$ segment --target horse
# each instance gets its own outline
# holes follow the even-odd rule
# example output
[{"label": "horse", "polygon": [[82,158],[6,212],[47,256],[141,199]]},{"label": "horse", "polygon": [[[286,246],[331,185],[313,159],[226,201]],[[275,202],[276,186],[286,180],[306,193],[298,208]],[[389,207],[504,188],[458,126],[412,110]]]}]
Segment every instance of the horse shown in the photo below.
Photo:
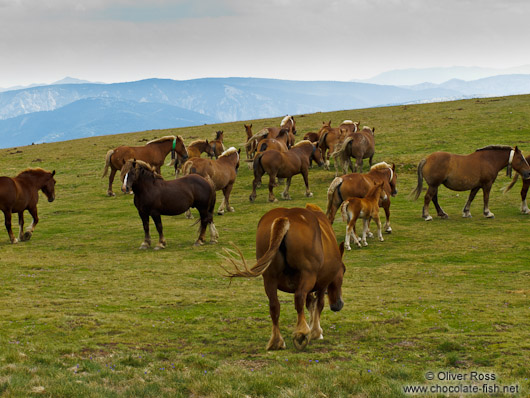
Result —
[{"label": "horse", "polygon": [[335,215],[339,207],[344,200],[350,197],[364,197],[375,183],[385,181],[384,189],[388,199],[382,201],[379,205],[385,209],[386,222],[384,228],[385,232],[391,233],[392,229],[390,225],[390,196],[395,197],[397,193],[396,185],[397,181],[397,176],[395,172],[395,164],[391,165],[385,162],[381,162],[372,166],[370,172],[363,174],[353,173],[334,178],[327,191],[327,207],[326,214],[330,222],[334,222]]},{"label": "horse", "polygon": [[214,154],[215,158],[217,159],[225,150],[223,143],[224,137],[224,132],[222,131],[217,131],[216,134],[216,138],[209,143],[211,144]]},{"label": "horse", "polygon": [[175,175],[178,177],[182,168],[182,166],[188,158],[200,158],[202,153],[206,153],[211,158],[215,156],[213,149],[208,140],[199,139],[190,143],[187,148],[188,156],[186,160],[182,161],[180,159],[174,163]]},{"label": "horse", "polygon": [[[367,234],[369,231],[369,224],[372,219],[376,220],[378,237],[380,241],[384,241],[381,230],[381,224],[379,216],[379,202],[387,199],[387,195],[383,188],[385,183],[384,180],[372,186],[366,195],[363,198],[353,197],[346,199],[341,206],[341,212],[343,221],[347,223],[345,242],[345,248],[351,251],[350,242],[350,236],[353,236],[354,243],[361,247],[361,241],[364,246],[368,246],[366,239]],[[363,221],[362,240],[360,241],[356,233],[355,224],[360,216]]]},{"label": "horse", "polygon": [[[329,171],[330,160],[330,155],[336,151],[343,139],[345,132],[338,128],[331,128],[331,121],[327,122],[323,122],[322,126],[318,132],[319,138],[318,146],[322,150],[322,154],[326,162],[325,168]],[[335,157],[335,169],[338,174],[338,163]]]},{"label": "horse", "polygon": [[[375,143],[374,136],[375,128],[370,128],[366,126],[360,131],[347,136],[343,142],[342,145],[338,146],[334,153],[331,155],[338,159],[342,166],[344,174],[348,172],[348,167],[352,172],[356,172],[359,170],[362,174],[363,163],[363,159],[369,158],[370,167],[372,166],[372,162],[375,151]],[[355,169],[354,169],[351,161],[351,157],[356,159]]]},{"label": "horse", "polygon": [[[191,158],[183,165],[183,175],[197,174],[203,177],[209,177],[213,182],[216,191],[221,190],[223,191],[224,198],[218,210],[218,215],[224,215],[225,209],[230,212],[234,212],[234,208],[229,205],[230,194],[237,176],[237,172],[239,167],[240,151],[233,147],[231,147],[224,152],[215,160],[199,158]],[[191,216],[191,213],[187,213],[187,215]]]},{"label": "horse", "polygon": [[[323,339],[323,331],[320,325],[320,318],[325,302],[325,295],[327,291],[331,311],[337,312],[343,308],[342,291],[343,277],[346,269],[342,259],[344,251],[344,243],[338,244],[331,225],[317,205],[307,204],[305,208],[275,208],[266,213],[259,221],[256,236],[256,264],[249,268],[243,255],[238,248],[239,258],[234,257],[234,253],[225,249],[225,260],[231,269],[224,268],[228,277],[256,277],[262,274],[266,293],[269,300],[269,309],[272,322],[272,335],[266,347],[267,350],[285,349],[286,346],[279,329],[280,304],[276,290],[294,294],[295,307],[298,314],[298,320],[293,336],[293,342],[296,349],[303,350],[311,340]],[[308,326],[304,311],[304,303],[310,314],[310,321]]]},{"label": "horse", "polygon": [[280,123],[280,127],[288,129],[290,133],[296,135],[297,131],[296,130],[296,123],[294,117],[289,115],[286,115],[282,120]]},{"label": "horse", "polygon": [[278,128],[264,128],[257,133],[250,137],[247,141],[245,145],[247,156],[247,160],[250,161],[254,160],[255,155],[258,150],[258,145],[265,139],[278,139],[284,141],[288,147],[294,145],[294,136],[290,133],[288,129]]},{"label": "horse", "polygon": [[308,132],[303,136],[303,140],[308,140],[314,143],[318,143],[320,137],[318,133],[314,132]]},{"label": "horse", "polygon": [[[521,212],[524,214],[530,214],[530,210],[528,207],[526,200],[527,195],[530,185],[530,179],[523,179],[523,183],[520,195],[521,195]],[[505,193],[511,189],[515,184],[516,183],[520,173],[516,173],[512,181],[508,186],[503,189],[503,193]],[[530,156],[528,156],[524,159],[526,159],[527,163],[530,163]]]},{"label": "horse", "polygon": [[269,183],[269,201],[273,203],[277,201],[273,193],[276,177],[281,178],[286,178],[285,190],[282,194],[282,198],[289,200],[291,199],[288,192],[291,182],[293,176],[301,173],[303,177],[306,188],[306,197],[312,197],[313,195],[309,189],[308,176],[309,160],[314,159],[320,167],[323,163],[321,152],[315,145],[308,141],[301,141],[286,152],[281,152],[274,150],[265,151],[255,156],[253,166],[254,173],[253,190],[249,198],[252,203],[256,197],[256,189],[264,174],[268,173],[270,178]]},{"label": "horse", "polygon": [[[46,171],[40,168],[29,168],[19,173],[16,177],[12,178],[4,176],[0,177],[0,209],[4,213],[5,225],[11,243],[14,244],[20,241],[27,241],[31,238],[35,228],[39,220],[37,210],[37,205],[39,197],[38,192],[40,189],[45,195],[49,202],[53,202],[55,198],[55,170],[51,172]],[[13,233],[11,221],[12,217],[12,213],[18,213],[19,229],[19,235],[18,240]],[[31,224],[23,234],[24,219],[23,213],[27,209],[33,219]]]},{"label": "horse", "polygon": [[358,122],[354,122],[351,120],[345,120],[339,125],[339,129],[345,131],[347,136],[348,136],[359,131],[360,121]]},{"label": "horse", "polygon": [[429,203],[432,200],[440,217],[445,220],[449,216],[443,211],[438,202],[438,187],[442,184],[451,190],[460,191],[471,190],[463,211],[463,218],[471,218],[470,205],[479,189],[483,190],[484,205],[483,213],[486,218],[493,218],[494,214],[489,209],[489,196],[491,188],[500,170],[507,166],[512,167],[526,179],[530,177],[530,166],[517,147],[492,145],[479,149],[468,155],[460,155],[444,152],[436,152],[421,160],[417,169],[418,181],[417,186],[412,193],[415,200],[421,194],[424,177],[429,187],[425,195],[422,216],[427,222],[433,219],[428,212]]},{"label": "horse", "polygon": [[200,219],[199,236],[194,246],[203,245],[206,226],[210,225],[211,243],[217,243],[218,236],[213,220],[213,213],[216,199],[215,190],[212,182],[196,174],[186,176],[173,180],[166,181],[157,173],[155,168],[145,162],[138,160],[130,160],[124,165],[123,169],[125,176],[123,180],[122,189],[123,193],[134,192],[134,203],[142,220],[145,237],[140,249],[150,248],[151,242],[149,231],[149,216],[153,219],[159,235],[159,241],[154,250],[164,249],[166,246],[161,219],[161,215],[176,215],[181,214],[191,207],[195,207],[199,211]]},{"label": "horse", "polygon": [[[181,136],[166,136],[161,138],[150,141],[144,146],[140,147],[122,146],[116,148],[108,151],[106,155],[106,162],[102,178],[106,176],[109,166],[111,169],[107,194],[109,196],[115,196],[112,190],[112,185],[116,172],[121,169],[128,160],[133,159],[141,160],[154,166],[157,172],[160,173],[160,170],[168,153],[171,152],[171,161],[170,165],[180,161],[185,161],[189,156]],[[178,159],[175,158],[175,153],[178,157]]]},{"label": "horse", "polygon": [[252,124],[248,125],[244,124],[244,126],[247,138],[246,141],[247,141],[251,138],[253,134],[252,133]]}]

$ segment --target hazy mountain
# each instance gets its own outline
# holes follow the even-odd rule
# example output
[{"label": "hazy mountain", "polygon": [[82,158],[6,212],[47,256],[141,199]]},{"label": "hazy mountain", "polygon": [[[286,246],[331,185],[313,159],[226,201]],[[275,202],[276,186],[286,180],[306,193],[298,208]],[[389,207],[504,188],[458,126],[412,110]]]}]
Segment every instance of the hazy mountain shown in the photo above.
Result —
[{"label": "hazy mountain", "polygon": [[153,129],[161,129],[213,123],[217,121],[210,117],[170,105],[151,103],[141,103],[110,98],[89,98],[77,101],[53,111],[36,112],[0,121],[0,147],[8,147],[26,145],[33,143],[51,142],[97,135],[115,134],[120,133]]},{"label": "hazy mountain", "polygon": [[362,82],[375,84],[405,86],[416,85],[424,83],[429,83],[440,84],[455,79],[467,81],[475,80],[500,75],[523,74],[530,74],[530,65],[524,65],[524,66],[502,69],[454,66],[455,67],[441,67],[409,69],[394,70],[385,72],[368,79],[362,81]]}]

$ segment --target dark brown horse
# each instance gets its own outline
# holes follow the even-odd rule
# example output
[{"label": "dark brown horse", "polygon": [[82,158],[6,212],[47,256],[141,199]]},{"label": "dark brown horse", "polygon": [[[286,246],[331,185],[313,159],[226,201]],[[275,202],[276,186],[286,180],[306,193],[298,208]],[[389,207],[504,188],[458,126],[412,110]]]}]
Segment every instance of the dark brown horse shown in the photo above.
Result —
[{"label": "dark brown horse", "polygon": [[233,147],[231,147],[220,155],[218,159],[213,159],[191,158],[183,165],[183,175],[193,174],[197,174],[203,177],[209,177],[213,182],[216,191],[222,190],[224,197],[222,202],[218,210],[219,215],[224,214],[226,208],[229,212],[234,212],[234,208],[230,206],[229,202],[230,194],[236,179],[239,166],[240,151]]},{"label": "dark brown horse", "polygon": [[[48,172],[40,168],[26,169],[13,178],[7,177],[0,177],[0,209],[4,213],[5,221],[5,225],[11,243],[16,243],[19,241],[26,241],[30,239],[35,228],[39,220],[37,210],[37,205],[39,197],[37,192],[41,189],[51,203],[55,198],[55,192],[54,188],[56,182],[54,178],[55,172]],[[19,229],[19,235],[18,240],[14,235],[12,229],[12,213],[18,213]],[[31,224],[23,234],[24,219],[23,214],[25,210],[28,210],[33,219]]]},{"label": "dark brown horse", "polygon": [[171,152],[171,165],[179,161],[184,161],[189,157],[185,146],[182,137],[178,136],[166,136],[149,142],[145,146],[137,147],[125,146],[121,146],[107,152],[106,158],[106,162],[102,178],[106,175],[110,166],[111,170],[109,177],[108,196],[114,196],[112,189],[112,185],[116,172],[121,169],[128,160],[134,159],[141,160],[150,164],[155,167],[158,174],[162,166],[167,155]]},{"label": "dark brown horse", "polygon": [[[325,168],[329,170],[330,162],[329,160],[332,153],[333,154],[340,145],[344,139],[345,131],[338,128],[331,128],[331,121],[328,122],[323,122],[322,126],[319,131],[318,134],[320,138],[318,145],[322,152],[323,157],[325,160]],[[338,162],[336,157],[335,159],[335,168],[337,174],[338,172]]]},{"label": "dark brown horse", "polygon": [[[375,128],[370,128],[365,126],[361,131],[347,135],[343,142],[331,156],[334,156],[336,160],[338,159],[342,166],[344,174],[348,172],[348,168],[353,172],[362,172],[363,164],[363,159],[368,158],[370,167],[372,166],[372,162],[375,151],[375,143],[374,134]],[[355,169],[354,169],[351,161],[351,157],[356,159]]]},{"label": "dark brown horse", "polygon": [[[304,208],[275,208],[264,215],[259,222],[256,237],[256,264],[249,268],[241,252],[238,259],[233,256],[225,257],[233,270],[227,271],[229,277],[256,277],[262,274],[266,293],[269,300],[269,309],[272,322],[272,335],[266,347],[267,350],[277,350],[286,348],[279,327],[280,304],[276,290],[294,294],[295,307],[298,314],[297,324],[293,336],[293,343],[298,350],[304,349],[311,340],[323,339],[323,331],[320,325],[320,318],[325,302],[325,295],[327,291],[331,311],[340,311],[344,304],[342,297],[342,285],[345,268],[342,258],[345,244],[338,245],[334,231],[319,207],[309,204]],[[304,304],[310,313],[310,323],[307,323],[304,310]]]},{"label": "dark brown horse", "polygon": [[364,174],[353,173],[337,177],[331,183],[327,193],[327,207],[326,214],[331,223],[333,223],[336,212],[343,201],[350,197],[364,197],[375,183],[384,182],[384,189],[387,195],[387,199],[382,201],[379,205],[385,209],[386,222],[384,228],[385,232],[391,233],[392,229],[390,225],[390,196],[395,196],[397,192],[396,186],[397,178],[394,164],[390,165],[385,162],[381,162],[373,166],[369,172]]},{"label": "dark brown horse", "polygon": [[216,243],[218,236],[213,220],[213,214],[215,203],[215,190],[212,182],[196,174],[186,176],[173,180],[164,180],[153,167],[143,161],[133,160],[128,162],[122,167],[125,175],[121,189],[125,192],[134,191],[134,203],[142,220],[145,234],[145,238],[139,249],[146,249],[150,247],[151,241],[149,230],[149,216],[153,219],[159,235],[159,241],[154,250],[166,248],[166,241],[163,234],[161,215],[176,215],[181,214],[191,207],[195,207],[199,211],[200,217],[200,233],[195,245],[203,245],[206,228],[209,224],[211,235],[211,243]]},{"label": "dark brown horse", "polygon": [[212,148],[216,159],[225,151],[223,143],[224,137],[224,132],[222,131],[216,131],[216,136],[214,140],[210,141],[210,144]]},{"label": "dark brown horse", "polygon": [[[372,186],[365,196],[361,198],[357,197],[351,197],[344,201],[341,207],[342,220],[347,223],[345,242],[345,248],[351,251],[350,242],[350,237],[353,235],[354,243],[361,247],[361,245],[368,246],[366,238],[369,231],[369,223],[373,218],[377,225],[377,231],[379,240],[384,241],[381,230],[381,224],[379,216],[379,203],[387,199],[387,195],[384,189],[385,182],[382,181]],[[360,216],[363,221],[363,227],[361,240],[357,237],[355,223]]]},{"label": "dark brown horse", "polygon": [[[521,195],[521,212],[524,214],[530,214],[530,210],[528,207],[527,202],[526,200],[528,191],[530,187],[530,179],[523,179],[522,187],[520,195]],[[504,194],[505,193],[511,189],[515,184],[516,183],[520,173],[516,173],[511,183],[507,187],[503,189]],[[526,159],[527,163],[530,163],[530,156],[528,156],[524,159]]]},{"label": "dark brown horse", "polygon": [[253,167],[254,171],[253,190],[249,198],[251,202],[255,200],[256,196],[256,189],[262,177],[265,173],[269,174],[269,201],[273,203],[277,201],[273,193],[276,177],[281,178],[286,178],[285,190],[282,194],[283,199],[290,200],[289,189],[292,177],[298,174],[302,174],[306,188],[306,197],[312,197],[313,195],[309,189],[308,175],[309,163],[310,159],[314,159],[320,167],[323,163],[321,152],[314,144],[308,141],[301,141],[286,152],[280,152],[275,150],[271,150],[261,153],[255,157]]},{"label": "dark brown horse", "polygon": [[508,166],[520,173],[525,179],[530,177],[530,167],[517,146],[513,148],[508,146],[488,146],[477,150],[473,153],[468,155],[458,155],[445,152],[436,152],[421,161],[418,166],[418,183],[416,188],[412,193],[415,200],[421,194],[424,177],[429,186],[425,195],[422,216],[427,222],[433,219],[429,214],[428,209],[431,199],[436,207],[438,215],[442,218],[448,218],[447,214],[443,211],[438,202],[438,187],[443,184],[449,189],[457,191],[463,191],[472,190],[463,210],[463,217],[471,217],[470,206],[479,189],[483,189],[484,204],[483,215],[488,218],[493,218],[494,214],[489,209],[489,196],[491,188],[500,170]]}]

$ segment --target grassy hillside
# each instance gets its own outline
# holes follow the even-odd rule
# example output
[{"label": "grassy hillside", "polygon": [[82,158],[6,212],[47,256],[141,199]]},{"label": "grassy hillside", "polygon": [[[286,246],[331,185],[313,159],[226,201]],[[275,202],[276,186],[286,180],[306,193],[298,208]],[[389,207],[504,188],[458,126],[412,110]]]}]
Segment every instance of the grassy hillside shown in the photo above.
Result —
[{"label": "grassy hillside", "polygon": [[[56,201],[50,204],[41,196],[39,211],[40,221],[31,240],[12,246],[4,229],[0,233],[0,396],[100,397],[127,396],[164,397],[401,397],[406,385],[449,386],[473,384],[517,388],[521,396],[529,395],[530,327],[528,234],[530,218],[519,213],[519,185],[504,196],[499,189],[510,181],[501,170],[489,202],[496,219],[482,218],[482,194],[477,195],[471,209],[473,219],[460,218],[468,194],[440,188],[440,203],[451,218],[427,223],[421,219],[422,200],[410,201],[407,195],[415,186],[417,162],[437,149],[464,154],[490,144],[518,145],[527,155],[530,151],[529,96],[510,97],[301,115],[296,117],[299,136],[318,129],[323,121],[331,120],[334,126],[348,118],[376,128],[376,160],[396,163],[399,195],[391,200],[393,234],[385,235],[385,242],[370,241],[368,247],[345,253],[346,272],[343,289],[344,309],[336,314],[325,308],[321,317],[325,340],[312,342],[304,352],[296,352],[290,339],[296,320],[292,295],[280,293],[281,310],[280,325],[288,349],[278,352],[265,352],[271,326],[267,300],[261,280],[234,280],[231,285],[221,274],[219,252],[232,241],[242,249],[247,259],[253,259],[256,224],[265,211],[277,206],[303,206],[309,201],[325,208],[327,188],[335,173],[312,168],[309,182],[315,198],[305,199],[302,176],[294,177],[290,191],[293,201],[268,204],[265,186],[259,190],[255,204],[248,201],[253,176],[243,163],[230,201],[236,212],[214,218],[220,234],[218,246],[192,247],[197,231],[184,216],[162,217],[168,248],[160,252],[138,250],[144,233],[131,195],[106,196],[107,178],[101,179],[106,151],[121,144],[142,145],[148,140],[168,134],[181,134],[187,143],[196,138],[213,138],[215,130],[223,129],[227,145],[241,146],[245,138],[243,122],[170,130],[142,132],[0,150],[0,175],[13,176],[28,166],[57,170]],[[469,382],[471,372],[496,375],[494,381]],[[440,382],[441,372],[464,375],[466,381]],[[279,123],[276,119],[252,121],[254,130]],[[344,239],[345,224],[338,219],[333,226],[340,241]],[[170,168],[163,167],[164,178],[173,178]],[[434,372],[435,381],[426,380],[426,372]]]}]

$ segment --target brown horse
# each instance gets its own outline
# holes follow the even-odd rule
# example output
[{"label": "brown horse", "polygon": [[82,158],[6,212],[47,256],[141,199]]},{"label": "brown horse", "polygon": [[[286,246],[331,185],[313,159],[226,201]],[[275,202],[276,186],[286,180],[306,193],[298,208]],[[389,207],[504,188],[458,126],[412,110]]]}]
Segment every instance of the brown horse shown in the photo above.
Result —
[{"label": "brown horse", "polygon": [[[35,228],[39,220],[37,210],[37,205],[39,197],[37,192],[41,189],[51,203],[55,198],[55,192],[54,188],[56,182],[54,178],[55,172],[48,172],[40,168],[34,168],[32,169],[26,169],[13,178],[7,177],[0,177],[0,209],[4,213],[5,221],[5,225],[11,243],[16,243],[19,241],[26,241],[30,239]],[[19,235],[18,240],[13,234],[11,221],[12,217],[12,213],[18,213],[19,229]],[[23,214],[25,210],[28,210],[33,219],[32,223],[23,234],[24,219]]]},{"label": "brown horse", "polygon": [[[304,349],[311,340],[323,339],[323,331],[320,325],[320,318],[324,305],[325,295],[327,291],[331,311],[340,311],[344,304],[342,297],[342,285],[345,268],[342,258],[344,251],[344,244],[338,245],[334,231],[319,207],[309,204],[304,208],[276,208],[266,213],[259,222],[256,237],[256,264],[250,268],[239,250],[239,260],[233,256],[225,258],[233,269],[229,271],[225,268],[229,277],[252,277],[263,276],[265,291],[268,297],[270,314],[272,321],[272,335],[266,347],[267,350],[278,350],[286,347],[279,328],[280,304],[277,293],[277,289],[289,293],[294,293],[295,308],[298,314],[298,320],[293,336],[293,343],[298,350]],[[310,321],[308,326],[304,311],[305,304],[310,314]]]},{"label": "brown horse", "polygon": [[530,167],[517,146],[513,148],[508,146],[488,146],[477,150],[473,153],[468,155],[458,155],[445,152],[436,152],[421,161],[418,166],[418,183],[416,188],[412,193],[415,200],[420,195],[424,178],[429,186],[425,195],[422,216],[427,222],[433,219],[428,212],[429,203],[432,199],[438,214],[442,218],[448,218],[447,214],[443,211],[438,202],[438,187],[443,184],[451,190],[460,191],[472,190],[463,210],[463,218],[471,217],[470,205],[479,189],[483,189],[484,204],[483,215],[488,218],[493,218],[494,214],[489,209],[489,196],[491,188],[500,170],[507,166],[512,167],[526,179],[530,177]]},{"label": "brown horse", "polygon": [[[331,128],[331,121],[328,122],[323,122],[322,126],[319,131],[318,134],[320,138],[318,144],[319,147],[322,151],[323,158],[324,158],[326,163],[325,168],[329,170],[330,161],[329,161],[331,154],[333,154],[340,145],[344,138],[345,132],[338,128]],[[335,157],[335,169],[338,174],[338,163]]]},{"label": "brown horse", "polygon": [[290,133],[288,129],[278,128],[264,128],[254,135],[248,139],[245,145],[247,156],[247,161],[252,161],[254,158],[260,144],[263,140],[268,139],[278,139],[284,141],[288,148],[294,144],[294,136]]},{"label": "brown horse", "polygon": [[296,122],[293,116],[288,115],[284,117],[280,123],[280,127],[283,128],[288,129],[290,133],[296,135],[297,131],[296,130]]},{"label": "brown horse", "polygon": [[289,189],[292,177],[298,174],[302,174],[306,188],[306,197],[312,197],[313,195],[309,189],[308,176],[309,160],[314,159],[320,167],[323,163],[321,152],[314,144],[308,141],[301,141],[286,152],[281,152],[274,150],[265,151],[255,156],[253,167],[254,171],[253,190],[249,198],[252,203],[256,197],[256,189],[262,177],[265,173],[269,174],[269,201],[273,203],[277,201],[273,193],[276,177],[281,178],[286,178],[285,190],[282,194],[282,198],[290,201]]},{"label": "brown horse", "polygon": [[[368,246],[366,239],[369,228],[369,224],[372,219],[376,220],[378,237],[380,241],[384,241],[381,230],[381,224],[379,216],[379,202],[387,199],[386,193],[383,188],[386,182],[382,181],[372,186],[364,198],[352,197],[343,202],[341,206],[341,212],[343,221],[347,223],[345,242],[345,248],[351,251],[350,242],[350,237],[353,235],[354,243],[361,247],[361,241],[363,246]],[[360,240],[356,233],[355,223],[360,216],[363,221],[362,239]]]},{"label": "brown horse", "polygon": [[166,248],[166,241],[163,234],[161,215],[176,215],[181,214],[191,207],[195,207],[199,211],[200,217],[200,229],[199,236],[194,245],[203,245],[206,226],[210,225],[211,243],[216,243],[218,236],[213,220],[213,214],[216,196],[213,183],[198,175],[190,175],[173,180],[166,181],[156,172],[155,168],[142,161],[132,160],[126,163],[123,168],[125,176],[123,180],[122,191],[127,192],[134,191],[134,203],[142,220],[145,238],[139,249],[146,249],[150,247],[151,241],[149,230],[149,216],[153,219],[159,235],[159,241],[154,250]]},{"label": "brown horse", "polygon": [[[375,143],[374,134],[375,128],[370,128],[366,126],[360,131],[347,136],[341,145],[337,147],[336,151],[330,155],[338,159],[342,166],[344,174],[348,172],[348,168],[353,172],[362,172],[363,164],[363,159],[368,158],[370,167],[372,166],[372,162],[375,151]],[[354,169],[351,161],[351,157],[356,159],[355,169]]]},{"label": "brown horse", "polygon": [[308,140],[314,143],[316,142],[318,143],[320,137],[318,133],[316,132],[308,132],[303,136],[303,140]]},{"label": "brown horse", "polygon": [[210,142],[211,145],[216,159],[225,151],[223,143],[224,137],[224,132],[222,131],[218,131],[217,130],[215,139],[211,141]]},{"label": "brown horse", "polygon": [[215,157],[215,153],[210,142],[207,140],[198,139],[190,143],[187,148],[189,158],[200,158],[201,154],[205,153],[211,158]]},{"label": "brown horse", "polygon": [[384,189],[388,199],[382,201],[380,204],[385,210],[386,222],[384,228],[386,233],[391,233],[392,229],[390,225],[390,196],[395,196],[397,192],[396,186],[397,178],[394,164],[390,165],[385,162],[382,162],[374,165],[368,173],[363,174],[353,173],[334,178],[328,189],[327,196],[327,207],[326,214],[331,223],[333,223],[335,215],[339,207],[344,200],[350,197],[364,197],[375,183],[385,181]]},{"label": "brown horse", "polygon": [[354,122],[351,120],[344,120],[338,128],[346,132],[346,135],[350,135],[359,131],[360,121],[358,122]]},{"label": "brown horse", "polygon": [[[521,194],[521,212],[524,214],[530,214],[530,210],[528,207],[526,199],[527,195],[530,185],[530,179],[523,179],[523,182],[521,191],[520,196]],[[504,194],[505,193],[511,189],[515,184],[516,183],[520,173],[516,173],[511,183],[507,187],[503,189]],[[528,164],[530,161],[530,156],[525,157],[526,160]]]},{"label": "brown horse", "polygon": [[[106,162],[102,178],[106,175],[109,167],[112,168],[109,177],[108,196],[115,196],[112,190],[112,185],[116,172],[121,169],[128,160],[134,159],[141,160],[150,164],[155,167],[158,174],[162,166],[167,155],[171,152],[172,165],[178,161],[185,161],[188,157],[188,153],[184,144],[182,137],[178,136],[166,136],[149,142],[145,146],[139,147],[121,146],[107,152],[106,158]],[[177,153],[178,159],[174,158]]]},{"label": "brown horse", "polygon": [[240,151],[233,147],[231,147],[220,155],[216,160],[197,158],[191,158],[183,165],[183,175],[193,174],[197,174],[203,177],[209,177],[213,182],[216,191],[221,190],[223,191],[224,198],[218,210],[219,215],[224,214],[226,208],[229,212],[234,212],[234,208],[229,205],[229,198],[236,178],[239,165]]}]

